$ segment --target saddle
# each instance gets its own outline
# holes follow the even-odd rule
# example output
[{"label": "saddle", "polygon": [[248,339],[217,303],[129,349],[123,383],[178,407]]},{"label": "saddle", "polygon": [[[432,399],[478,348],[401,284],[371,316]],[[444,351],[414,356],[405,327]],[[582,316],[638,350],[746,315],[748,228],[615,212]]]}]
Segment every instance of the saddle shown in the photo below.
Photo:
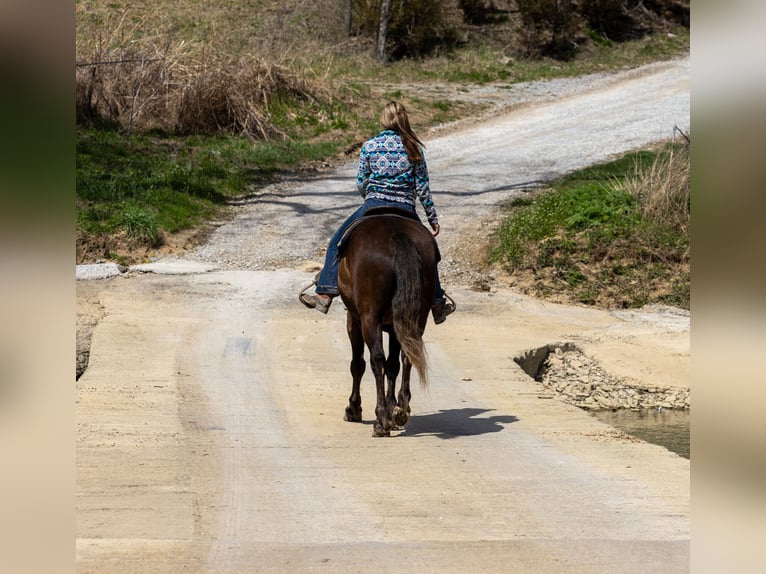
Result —
[{"label": "saddle", "polygon": [[416,215],[411,211],[394,207],[382,206],[384,207],[375,207],[368,210],[359,218],[350,224],[350,226],[346,229],[339,242],[338,246],[339,252],[342,251],[355,228],[363,221],[367,218],[382,215],[391,215],[404,218],[418,220]]},{"label": "saddle", "polygon": [[[343,253],[346,244],[350,238],[355,228],[367,218],[384,215],[399,217],[414,220],[419,222],[417,215],[412,211],[395,207],[385,206],[370,208],[358,219],[353,222],[344,232],[338,244],[338,256],[341,257]],[[436,252],[436,262],[441,260],[438,245],[434,239],[434,245]]]}]

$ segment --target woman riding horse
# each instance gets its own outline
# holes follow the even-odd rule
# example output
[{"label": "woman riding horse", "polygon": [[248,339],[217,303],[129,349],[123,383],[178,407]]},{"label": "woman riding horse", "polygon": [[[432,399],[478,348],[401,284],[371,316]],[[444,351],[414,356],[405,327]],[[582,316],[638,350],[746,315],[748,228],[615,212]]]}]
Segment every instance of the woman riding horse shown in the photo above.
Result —
[{"label": "woman riding horse", "polygon": [[[331,239],[326,253],[324,265],[316,280],[315,295],[301,294],[300,300],[307,306],[326,314],[334,297],[338,295],[338,245],[346,229],[370,209],[378,207],[393,207],[409,211],[419,220],[415,206],[415,197],[419,199],[424,209],[434,237],[440,233],[440,227],[431,194],[427,167],[423,152],[424,145],[411,128],[405,107],[400,103],[391,100],[384,108],[380,119],[383,130],[364,144],[360,153],[357,177],[357,187],[365,202],[342,224]],[[440,325],[455,309],[454,304],[445,297],[437,272],[435,297],[431,308],[434,322]]]}]

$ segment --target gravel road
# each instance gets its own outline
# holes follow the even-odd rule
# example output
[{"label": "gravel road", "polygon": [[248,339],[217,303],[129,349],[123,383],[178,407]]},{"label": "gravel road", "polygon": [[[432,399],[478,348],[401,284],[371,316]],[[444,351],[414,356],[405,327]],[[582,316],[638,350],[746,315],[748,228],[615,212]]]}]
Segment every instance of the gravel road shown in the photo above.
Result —
[{"label": "gravel road", "polygon": [[618,74],[532,84],[508,90],[485,88],[479,95],[495,105],[488,117],[424,134],[435,199],[442,222],[443,281],[460,308],[444,325],[426,329],[431,381],[428,389],[413,388],[413,418],[406,429],[385,440],[370,437],[374,396],[368,374],[363,385],[364,423],[354,425],[341,420],[350,387],[344,311],[339,303],[324,317],[297,304],[297,290],[312,277],[331,232],[360,201],[353,187],[354,163],[305,180],[273,184],[242,203],[234,218],[218,226],[208,242],[179,260],[168,259],[78,282],[78,298],[91,297],[98,305],[88,369],[77,382],[77,571],[82,573],[275,572],[355,572],[406,568],[417,572],[680,573],[689,570],[689,461],[659,447],[632,439],[574,407],[540,394],[539,388],[512,359],[525,350],[556,342],[572,342],[612,374],[651,384],[689,386],[689,321],[656,309],[621,314],[542,302],[499,285],[473,266],[477,251],[497,222],[497,204],[552,177],[673,135],[674,126],[689,130],[689,62],[685,60],[652,65]]}]

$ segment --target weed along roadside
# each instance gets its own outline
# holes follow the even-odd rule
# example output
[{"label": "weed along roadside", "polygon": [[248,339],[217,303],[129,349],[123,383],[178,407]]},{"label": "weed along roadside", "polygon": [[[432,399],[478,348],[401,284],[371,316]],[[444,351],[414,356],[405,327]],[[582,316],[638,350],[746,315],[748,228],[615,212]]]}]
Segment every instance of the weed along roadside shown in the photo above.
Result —
[{"label": "weed along roadside", "polygon": [[499,228],[492,258],[503,265],[514,277],[514,284],[527,293],[609,308],[636,308],[653,304],[666,304],[689,310],[690,284],[690,201],[689,168],[690,142],[686,133],[680,140],[665,144],[656,149],[629,153],[617,160],[582,170],[550,183],[550,189],[535,193],[533,198],[524,198],[511,202],[509,216]]}]

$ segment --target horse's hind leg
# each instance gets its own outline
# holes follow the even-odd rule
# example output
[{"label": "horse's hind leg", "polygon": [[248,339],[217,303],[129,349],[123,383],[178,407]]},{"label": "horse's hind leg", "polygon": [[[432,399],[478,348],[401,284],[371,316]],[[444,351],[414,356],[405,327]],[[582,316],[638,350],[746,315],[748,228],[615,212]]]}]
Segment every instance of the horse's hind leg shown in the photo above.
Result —
[{"label": "horse's hind leg", "polygon": [[387,404],[385,389],[385,355],[383,345],[383,340],[382,331],[379,324],[370,321],[363,324],[363,332],[365,341],[370,351],[370,365],[375,377],[377,395],[375,412],[376,414],[376,420],[374,424],[373,435],[377,437],[384,436],[390,436],[390,430],[392,426],[390,415],[390,411]]},{"label": "horse's hind leg", "polygon": [[409,406],[411,397],[410,386],[410,380],[412,364],[403,352],[401,354],[402,370],[401,387],[398,397],[398,401],[393,411],[393,419],[395,424],[399,427],[404,427],[407,423],[409,419],[409,415],[411,411]]},{"label": "horse's hind leg", "polygon": [[349,400],[349,404],[345,410],[344,420],[351,422],[362,422],[362,412],[360,390],[360,383],[366,367],[364,356],[364,341],[360,323],[352,318],[351,314],[347,313],[347,331],[351,345],[352,351],[352,359],[350,365],[350,369],[352,376],[352,390]]}]

